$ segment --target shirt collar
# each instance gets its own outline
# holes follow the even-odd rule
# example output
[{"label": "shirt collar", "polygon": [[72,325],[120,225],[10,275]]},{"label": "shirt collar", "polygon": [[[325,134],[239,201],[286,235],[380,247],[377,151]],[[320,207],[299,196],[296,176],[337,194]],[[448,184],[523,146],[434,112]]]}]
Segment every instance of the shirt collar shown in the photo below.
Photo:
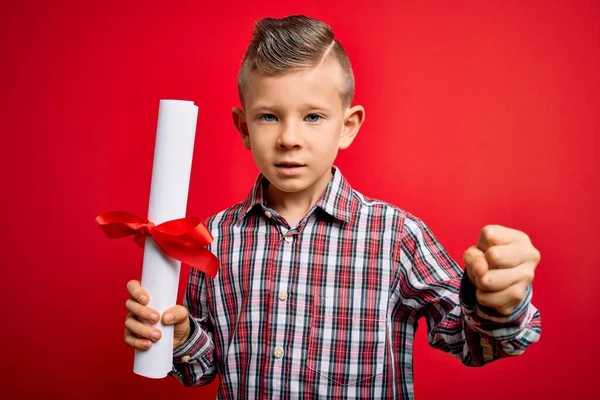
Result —
[{"label": "shirt collar", "polygon": [[[353,189],[337,167],[333,166],[332,171],[333,175],[325,191],[315,205],[317,207],[338,220],[348,223],[352,221],[358,206],[358,200],[355,195]],[[256,206],[260,205],[263,209],[267,208],[264,192],[269,183],[265,176],[261,172],[256,180],[252,190],[242,203],[240,208],[241,212],[236,222],[241,222]]]}]

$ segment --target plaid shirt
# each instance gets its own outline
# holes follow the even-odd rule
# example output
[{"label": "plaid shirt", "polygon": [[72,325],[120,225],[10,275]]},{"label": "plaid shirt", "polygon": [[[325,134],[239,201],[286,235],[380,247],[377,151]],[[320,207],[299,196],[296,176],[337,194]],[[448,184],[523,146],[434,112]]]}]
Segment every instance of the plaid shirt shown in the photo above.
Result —
[{"label": "plaid shirt", "polygon": [[502,357],[517,355],[539,339],[541,326],[539,312],[530,304],[531,288],[522,304],[508,317],[476,304],[474,287],[421,220],[402,210],[380,201],[367,198],[351,188],[338,169],[333,167],[334,175],[322,197],[294,228],[264,202],[264,189],[268,182],[261,174],[246,200],[210,218],[207,223],[215,239],[210,249],[221,260],[221,268],[215,280],[192,268],[185,298],[192,325],[191,338],[174,353],[174,375],[187,385],[199,386],[210,383],[219,372],[220,378],[218,397],[224,399],[253,398],[286,399],[413,398],[413,341],[419,317],[426,318],[430,346],[452,354],[468,366],[479,366]]}]

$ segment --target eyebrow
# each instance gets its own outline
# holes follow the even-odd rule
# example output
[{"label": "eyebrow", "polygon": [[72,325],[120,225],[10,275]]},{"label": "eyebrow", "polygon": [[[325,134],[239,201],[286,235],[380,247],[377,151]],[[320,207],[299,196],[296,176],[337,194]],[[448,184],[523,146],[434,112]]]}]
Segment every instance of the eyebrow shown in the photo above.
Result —
[{"label": "eyebrow", "polygon": [[[277,111],[281,109],[280,105],[262,104],[259,103],[257,106],[253,106],[249,111],[254,112],[261,110],[272,110]],[[305,104],[301,106],[301,110],[315,110],[330,111],[331,107],[326,106],[322,105],[312,104]]]}]

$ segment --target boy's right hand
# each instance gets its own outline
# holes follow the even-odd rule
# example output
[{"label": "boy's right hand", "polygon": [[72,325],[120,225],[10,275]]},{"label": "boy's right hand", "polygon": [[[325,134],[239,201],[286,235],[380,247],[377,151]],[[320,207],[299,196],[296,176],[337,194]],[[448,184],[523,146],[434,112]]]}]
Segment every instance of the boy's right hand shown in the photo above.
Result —
[{"label": "boy's right hand", "polygon": [[[125,333],[124,338],[127,345],[139,350],[146,350],[150,348],[153,342],[157,341],[161,338],[162,334],[160,330],[152,326],[147,325],[142,321],[148,321],[154,324],[158,322],[159,314],[157,311],[146,306],[149,301],[149,295],[142,287],[140,281],[132,280],[127,283],[127,289],[131,298],[126,301],[126,307],[129,312],[125,321]],[[181,305],[177,305],[168,309],[163,313],[162,322],[165,325],[174,325],[174,349],[187,341],[190,334],[190,328],[187,309]]]}]

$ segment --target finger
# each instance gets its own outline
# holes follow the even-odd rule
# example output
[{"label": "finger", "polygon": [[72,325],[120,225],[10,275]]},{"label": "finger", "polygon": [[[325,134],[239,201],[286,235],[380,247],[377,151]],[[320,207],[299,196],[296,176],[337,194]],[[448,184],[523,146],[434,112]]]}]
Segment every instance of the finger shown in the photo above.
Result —
[{"label": "finger", "polygon": [[532,282],[534,274],[532,264],[525,263],[514,268],[502,269],[491,269],[475,282],[474,283],[477,288],[487,292],[498,292],[510,287],[520,281],[524,281],[528,284]]},{"label": "finger", "polygon": [[128,311],[134,315],[138,318],[154,323],[158,322],[159,318],[159,312],[151,308],[145,306],[139,303],[133,299],[128,299],[125,304]]},{"label": "finger", "polygon": [[147,325],[142,322],[138,320],[131,314],[129,314],[126,319],[125,323],[125,327],[135,336],[142,339],[147,339],[153,341],[158,341],[161,337],[161,331],[153,326]]},{"label": "finger", "polygon": [[132,298],[139,302],[141,304],[146,305],[149,300],[149,296],[147,292],[141,285],[140,281],[136,280],[130,280],[127,284],[127,289]]},{"label": "finger", "polygon": [[482,228],[478,241],[477,246],[481,251],[487,251],[490,247],[498,245],[506,245],[515,242],[525,240],[530,242],[529,237],[524,232],[498,225],[487,225]]},{"label": "finger", "polygon": [[474,246],[471,246],[463,255],[463,259],[465,263],[465,268],[471,282],[475,284],[475,282],[479,279],[488,271],[489,267],[487,261],[483,252]]},{"label": "finger", "polygon": [[184,306],[178,305],[168,309],[163,313],[162,320],[163,324],[168,325],[173,325],[181,323],[185,321],[188,317],[188,311]]},{"label": "finger", "polygon": [[528,284],[524,281],[520,281],[503,290],[495,292],[484,291],[480,289],[477,289],[476,296],[478,303],[484,306],[493,308],[502,314],[507,315],[517,306],[518,306],[525,297]]},{"label": "finger", "polygon": [[485,252],[485,256],[490,268],[512,268],[521,264],[532,262],[537,264],[540,259],[540,252],[530,244],[522,241],[518,241],[507,245],[496,245],[488,248]]},{"label": "finger", "polygon": [[131,347],[132,347],[139,350],[146,350],[150,348],[152,344],[153,343],[149,340],[143,339],[134,336],[126,327],[124,337],[125,343]]}]

